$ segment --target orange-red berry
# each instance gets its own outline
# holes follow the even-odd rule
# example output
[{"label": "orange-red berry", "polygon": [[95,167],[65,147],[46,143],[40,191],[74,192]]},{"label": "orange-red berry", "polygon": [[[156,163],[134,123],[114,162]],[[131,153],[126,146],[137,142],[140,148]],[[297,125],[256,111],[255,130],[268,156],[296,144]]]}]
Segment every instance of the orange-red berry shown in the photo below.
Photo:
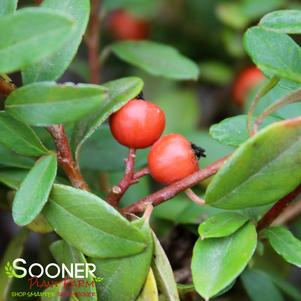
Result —
[{"label": "orange-red berry", "polygon": [[[152,147],[149,153],[148,158],[148,167],[150,171],[151,176],[158,182],[165,184],[169,184],[182,179],[193,173],[199,169],[198,161],[196,155],[194,148],[197,148],[184,137],[178,134],[169,134],[159,139]],[[198,150],[202,153],[198,153],[197,155],[203,155],[203,150],[199,148]]]},{"label": "orange-red berry", "polygon": [[159,139],[165,127],[165,114],[157,105],[141,99],[135,99],[130,101],[118,111],[116,113],[112,114],[109,121],[112,134],[119,143],[130,148],[134,148],[136,149],[149,147]]}]

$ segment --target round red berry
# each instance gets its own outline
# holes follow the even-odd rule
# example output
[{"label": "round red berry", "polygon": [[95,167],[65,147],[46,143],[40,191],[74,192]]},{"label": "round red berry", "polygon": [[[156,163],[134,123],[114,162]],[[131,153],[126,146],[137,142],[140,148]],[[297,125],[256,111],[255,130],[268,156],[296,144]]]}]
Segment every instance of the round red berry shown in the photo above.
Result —
[{"label": "round red berry", "polygon": [[257,68],[257,67],[253,66],[245,69],[240,73],[235,81],[234,80],[233,88],[232,92],[234,100],[238,105],[243,106],[245,100],[250,90],[263,81],[265,77],[264,76],[262,72]]},{"label": "round red berry", "polygon": [[160,137],[165,127],[165,114],[157,105],[141,99],[135,99],[130,101],[118,111],[111,116],[109,121],[112,134],[119,143],[130,148],[145,148],[150,146],[156,142]]},{"label": "round red berry", "polygon": [[149,23],[142,19],[135,16],[128,12],[124,10],[119,10],[114,12],[110,17],[108,25],[111,32],[114,37],[119,40],[138,40],[147,39],[149,34]]},{"label": "round red berry", "polygon": [[159,139],[152,147],[149,153],[148,158],[148,166],[150,173],[155,180],[161,183],[165,184],[169,184],[184,178],[198,170],[199,170],[198,160],[197,160],[195,151],[193,149],[194,145],[181,135],[177,134],[169,134]]}]

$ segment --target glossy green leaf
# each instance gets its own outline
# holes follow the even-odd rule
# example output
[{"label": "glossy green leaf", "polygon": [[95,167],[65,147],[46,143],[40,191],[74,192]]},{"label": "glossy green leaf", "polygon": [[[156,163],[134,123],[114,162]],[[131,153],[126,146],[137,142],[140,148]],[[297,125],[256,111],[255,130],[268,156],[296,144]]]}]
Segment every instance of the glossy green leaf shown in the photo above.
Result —
[{"label": "glossy green leaf", "polygon": [[9,15],[7,14],[12,14],[16,11],[17,5],[18,0],[2,0],[0,6],[0,16]]},{"label": "glossy green leaf", "polygon": [[136,255],[118,258],[96,259],[88,258],[88,261],[94,263],[96,267],[95,275],[104,279],[101,283],[97,283],[97,289],[99,300],[106,301],[119,301],[122,295],[122,301],[129,301],[136,300],[142,288],[150,268],[153,251],[153,246],[152,237],[148,225],[144,225],[142,230],[144,234],[147,245],[147,248],[142,252]]},{"label": "glossy green leaf", "polygon": [[28,171],[23,169],[2,169],[4,168],[0,169],[0,182],[13,189],[17,190],[20,186],[24,179],[28,173]]},{"label": "glossy green leaf", "polygon": [[11,263],[13,260],[21,256],[22,252],[23,252],[24,244],[28,234],[28,229],[24,228],[20,230],[20,231],[11,241],[8,246],[2,258],[0,265],[0,300],[7,300],[7,295],[12,279],[13,278],[9,278],[5,271],[5,265],[9,262]]},{"label": "glossy green leaf", "polygon": [[102,86],[108,89],[108,93],[103,103],[96,112],[80,121],[76,124],[73,134],[72,140],[76,155],[77,159],[79,159],[79,155],[80,149],[83,144],[108,117],[113,113],[118,110],[130,100],[139,94],[143,87],[143,81],[136,77],[130,77],[117,80],[115,80],[107,83]]},{"label": "glossy green leaf", "polygon": [[[222,144],[237,147],[241,144],[245,142],[249,138],[249,134],[247,128],[247,115],[239,115],[227,118],[220,122],[211,126],[209,131],[211,136]],[[279,118],[273,117],[268,117],[260,127],[260,129],[272,123],[280,120]],[[255,121],[255,118],[252,119]]]},{"label": "glossy green leaf", "polygon": [[194,62],[180,54],[177,50],[172,47],[165,45],[149,41],[124,41],[122,42],[117,42],[111,46],[114,53],[121,59],[148,72],[153,75],[157,76],[161,76],[172,79],[181,80],[188,80],[190,79],[195,80],[198,78],[199,74],[198,66]]},{"label": "glossy green leaf", "polygon": [[160,293],[163,295],[166,301],[180,301],[179,297],[177,287],[171,266],[167,257],[158,239],[154,233],[153,234],[154,248],[154,252],[152,264],[152,269],[154,273]]},{"label": "glossy green leaf", "polygon": [[256,65],[265,73],[270,76],[276,76],[301,83],[301,49],[292,38],[287,35],[288,34],[269,31],[267,31],[257,26],[249,29],[244,36],[244,44],[247,51]]},{"label": "glossy green leaf", "polygon": [[269,276],[269,275],[260,270],[250,269],[246,269],[241,276],[242,282],[251,300],[256,301],[285,301],[281,293],[277,287],[273,282]]},{"label": "glossy green leaf", "polygon": [[53,10],[37,8],[28,8],[20,10],[14,14],[5,16],[0,18],[0,54],[1,58],[0,65],[0,72],[7,73],[19,70],[27,66],[35,63],[61,48],[66,40],[71,36],[75,28],[75,22],[72,18],[62,12],[54,12]]},{"label": "glossy green leaf", "polygon": [[25,169],[29,169],[33,166],[34,162],[34,160],[30,158],[18,155],[14,152],[13,152],[6,147],[0,144],[0,166],[13,167]]},{"label": "glossy green leaf", "polygon": [[140,230],[135,227],[106,202],[95,195],[84,191],[67,186],[61,185],[54,185],[50,198],[51,198],[43,212],[51,225],[55,230],[63,239],[86,255],[91,257],[104,258],[119,257],[131,255],[139,253],[145,249],[146,245],[144,237]]},{"label": "glossy green leaf", "polygon": [[56,156],[54,154],[50,154],[39,159],[23,181],[15,196],[13,203],[12,212],[14,220],[18,225],[26,225],[33,221],[36,218],[43,208],[48,199],[49,194],[53,183],[56,176],[57,166]]},{"label": "glossy green leaf", "polygon": [[39,83],[36,83],[19,88],[9,95],[6,101],[5,109],[8,113],[21,120],[29,124],[39,126],[45,126],[55,124],[65,123],[77,120],[90,113],[91,113],[101,106],[105,99],[107,90],[99,86],[86,84],[80,84],[76,85],[70,84],[61,85],[50,82],[43,82]]},{"label": "glossy green leaf", "polygon": [[255,226],[249,222],[239,230],[230,236],[223,238],[213,238],[202,240],[199,239],[195,245],[193,252],[192,263],[192,274],[195,287],[198,293],[207,300],[218,293],[230,284],[244,269],[251,258],[256,248],[257,240],[257,236]]},{"label": "glossy green leaf", "polygon": [[75,55],[80,44],[88,22],[90,10],[90,0],[44,0],[41,7],[61,11],[73,17],[76,22],[76,27],[72,34],[68,38],[60,49],[48,56],[43,60],[23,70],[23,80],[25,84],[40,81],[57,80],[63,73],[69,65]]},{"label": "glossy green leaf", "polygon": [[[72,264],[83,264],[87,263],[87,262],[83,254],[76,249],[71,246],[63,240],[58,240],[51,244],[50,248],[51,252],[55,259],[58,264],[65,264],[68,268]],[[78,293],[78,300],[83,301],[87,300],[87,296],[89,296],[89,300],[93,301],[97,301],[97,294],[95,286],[89,285],[91,286],[74,287],[72,290],[73,293]],[[90,283],[94,282],[92,275],[88,273],[88,277],[84,277],[83,281],[87,281]]]},{"label": "glossy green leaf", "polygon": [[299,167],[301,152],[301,118],[297,118],[291,120],[283,121],[272,124],[261,131],[239,147],[227,161],[214,178],[208,187],[205,197],[206,203],[212,206],[225,209],[235,209],[259,206],[272,203],[278,200],[296,188],[301,183],[301,171]]},{"label": "glossy green leaf", "polygon": [[248,218],[236,213],[228,212],[224,212],[210,217],[199,226],[198,231],[201,239],[210,238],[215,238],[228,236],[236,231],[247,222]]},{"label": "glossy green leaf", "polygon": [[28,227],[31,231],[42,234],[46,234],[54,231],[46,219],[43,214],[39,214],[31,223],[27,225],[27,229]]},{"label": "glossy green leaf", "polygon": [[301,268],[301,241],[296,238],[289,230],[283,227],[279,226],[277,227],[273,227],[265,229],[264,233],[274,250],[280,255],[288,262]]},{"label": "glossy green leaf", "polygon": [[46,153],[47,149],[43,146],[37,135],[35,133],[28,125],[13,118],[5,112],[1,111],[0,114],[0,142],[7,147],[15,152],[25,156],[40,156]]},{"label": "glossy green leaf", "polygon": [[280,11],[275,11],[268,14],[264,16],[261,20],[259,24],[260,26],[261,27],[267,30],[270,30],[278,32],[282,32],[292,34],[297,34],[301,33],[301,11],[299,10],[278,10]]}]

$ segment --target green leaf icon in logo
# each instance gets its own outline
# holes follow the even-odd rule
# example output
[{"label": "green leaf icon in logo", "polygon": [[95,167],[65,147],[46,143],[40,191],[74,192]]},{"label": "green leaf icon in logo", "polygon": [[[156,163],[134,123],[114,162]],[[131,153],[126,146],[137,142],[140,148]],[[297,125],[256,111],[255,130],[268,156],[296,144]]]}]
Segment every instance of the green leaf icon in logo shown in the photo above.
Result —
[{"label": "green leaf icon in logo", "polygon": [[15,277],[15,273],[13,268],[10,262],[8,261],[5,265],[5,272],[8,277],[8,278],[12,278]]}]

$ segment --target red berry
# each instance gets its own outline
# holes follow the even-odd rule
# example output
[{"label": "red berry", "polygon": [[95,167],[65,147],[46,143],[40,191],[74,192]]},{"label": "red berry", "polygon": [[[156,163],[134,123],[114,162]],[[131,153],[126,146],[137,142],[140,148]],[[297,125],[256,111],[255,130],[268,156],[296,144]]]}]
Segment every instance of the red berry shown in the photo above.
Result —
[{"label": "red berry", "polygon": [[178,134],[169,134],[159,139],[152,147],[149,153],[148,158],[148,167],[153,178],[157,181],[164,184],[169,184],[181,179],[182,179],[198,170],[199,170],[198,160],[190,142],[184,137]]},{"label": "red berry", "polygon": [[130,101],[118,111],[110,116],[110,126],[112,134],[119,143],[130,148],[145,148],[150,146],[159,139],[165,127],[165,113],[156,105],[141,99],[135,99]]},{"label": "red berry", "polygon": [[245,69],[239,74],[233,85],[233,92],[232,90],[234,100],[238,105],[243,106],[245,100],[250,90],[260,83],[265,78],[261,71],[257,68],[257,67],[253,66]]},{"label": "red berry", "polygon": [[147,39],[149,32],[149,23],[142,19],[138,18],[130,13],[124,10],[119,10],[114,12],[111,16],[109,20],[109,29],[115,38],[121,40],[138,40]]}]

